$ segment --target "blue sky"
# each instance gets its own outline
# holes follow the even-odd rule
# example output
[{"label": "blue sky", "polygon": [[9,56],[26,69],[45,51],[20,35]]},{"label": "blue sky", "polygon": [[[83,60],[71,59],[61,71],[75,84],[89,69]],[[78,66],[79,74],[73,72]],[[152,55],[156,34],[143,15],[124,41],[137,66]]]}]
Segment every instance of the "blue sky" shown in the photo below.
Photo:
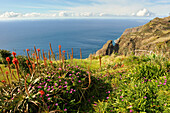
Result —
[{"label": "blue sky", "polygon": [[168,16],[170,12],[170,0],[0,0],[0,18],[30,18],[37,17],[41,18],[48,17],[48,18],[53,17],[93,17],[112,16],[142,16],[146,17],[147,16]]}]

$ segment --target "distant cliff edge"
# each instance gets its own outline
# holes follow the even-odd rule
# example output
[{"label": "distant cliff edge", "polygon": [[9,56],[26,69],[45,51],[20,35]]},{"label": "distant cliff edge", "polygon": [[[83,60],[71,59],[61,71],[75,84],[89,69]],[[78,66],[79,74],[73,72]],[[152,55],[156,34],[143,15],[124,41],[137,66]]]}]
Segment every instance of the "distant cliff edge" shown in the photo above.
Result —
[{"label": "distant cliff edge", "polygon": [[[98,50],[95,55],[99,55],[99,50],[101,54],[101,55],[105,55],[101,52],[109,53],[108,55],[114,52],[121,54],[127,54],[132,52],[143,51],[157,51],[170,52],[170,16],[168,17],[162,18],[158,18],[158,17],[152,20],[146,24],[145,25],[133,28],[130,28],[126,29],[119,39],[115,40],[115,45],[113,46],[107,46],[108,48],[103,50],[103,49]],[[104,50],[109,50],[109,52],[105,52]],[[105,46],[106,48],[106,44],[107,44],[106,42]],[[109,45],[111,44],[109,43],[108,43]],[[110,47],[112,48],[109,48]],[[110,51],[111,50],[113,51]]]}]

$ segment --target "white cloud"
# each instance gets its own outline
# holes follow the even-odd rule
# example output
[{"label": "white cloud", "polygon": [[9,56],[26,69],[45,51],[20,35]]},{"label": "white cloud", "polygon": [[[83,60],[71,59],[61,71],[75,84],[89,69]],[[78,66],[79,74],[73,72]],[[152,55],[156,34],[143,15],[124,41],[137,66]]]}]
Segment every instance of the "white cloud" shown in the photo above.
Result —
[{"label": "white cloud", "polygon": [[34,13],[27,13],[22,16],[25,17],[39,17],[43,15],[41,13],[37,13],[33,12]]},{"label": "white cloud", "polygon": [[0,18],[10,18],[21,17],[23,15],[20,13],[10,12],[6,12],[2,14],[1,13]]},{"label": "white cloud", "polygon": [[69,15],[67,12],[63,11],[62,11],[60,12],[59,13],[59,17],[65,17]]},{"label": "white cloud", "polygon": [[145,8],[140,10],[136,13],[132,13],[132,16],[141,16],[139,17],[145,16],[149,17],[150,16],[154,16],[154,13],[151,12]]}]

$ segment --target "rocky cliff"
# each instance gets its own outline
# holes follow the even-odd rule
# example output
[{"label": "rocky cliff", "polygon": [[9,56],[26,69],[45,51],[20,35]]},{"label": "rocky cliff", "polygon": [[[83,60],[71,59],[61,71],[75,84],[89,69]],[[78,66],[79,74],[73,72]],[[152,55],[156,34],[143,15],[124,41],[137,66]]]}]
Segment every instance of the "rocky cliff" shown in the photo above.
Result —
[{"label": "rocky cliff", "polygon": [[168,51],[170,51],[170,15],[169,17],[161,18],[156,18],[152,20],[148,23],[142,26],[137,27],[133,28],[130,28],[126,29],[119,39],[115,40],[115,44],[116,43],[114,47],[115,52],[117,52],[121,54],[127,54],[131,52],[135,52],[139,50],[139,51],[143,50],[152,51],[159,51],[160,49],[167,52]]}]

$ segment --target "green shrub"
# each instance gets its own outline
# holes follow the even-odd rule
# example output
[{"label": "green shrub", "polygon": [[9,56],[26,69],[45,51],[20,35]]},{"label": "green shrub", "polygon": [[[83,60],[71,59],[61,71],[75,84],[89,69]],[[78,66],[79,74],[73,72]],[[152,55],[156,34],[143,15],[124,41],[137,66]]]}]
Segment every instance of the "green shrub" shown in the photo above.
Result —
[{"label": "green shrub", "polygon": [[2,63],[7,64],[6,59],[6,57],[10,57],[11,59],[11,55],[10,51],[6,50],[0,49],[0,58]]}]

